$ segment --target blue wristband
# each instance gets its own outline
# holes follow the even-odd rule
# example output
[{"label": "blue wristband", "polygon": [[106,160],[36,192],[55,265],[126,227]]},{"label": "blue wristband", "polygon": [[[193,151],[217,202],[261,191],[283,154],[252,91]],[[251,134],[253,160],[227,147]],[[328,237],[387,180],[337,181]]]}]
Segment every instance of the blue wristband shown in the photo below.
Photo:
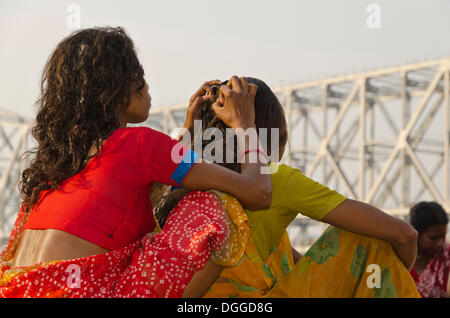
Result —
[{"label": "blue wristband", "polygon": [[199,156],[199,154],[190,149],[189,149],[187,153],[183,156],[182,160],[174,172],[171,177],[171,179],[175,181],[179,186],[174,188],[180,188],[182,182],[192,167],[196,160]]}]

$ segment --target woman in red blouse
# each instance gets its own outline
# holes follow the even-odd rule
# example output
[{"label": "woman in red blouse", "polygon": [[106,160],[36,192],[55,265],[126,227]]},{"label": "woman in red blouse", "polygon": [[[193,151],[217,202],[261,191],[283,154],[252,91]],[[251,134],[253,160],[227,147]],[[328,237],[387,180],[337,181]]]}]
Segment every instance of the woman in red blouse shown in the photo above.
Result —
[{"label": "woman in red blouse", "polygon": [[[107,255],[112,251],[121,251],[130,258],[135,248],[134,244],[156,229],[149,196],[153,182],[185,187],[195,190],[215,189],[232,194],[251,210],[269,207],[271,199],[270,175],[261,175],[260,169],[265,163],[242,163],[241,174],[211,163],[203,162],[193,151],[162,133],[143,127],[128,128],[126,123],[140,123],[148,118],[151,101],[143,70],[136,56],[132,41],[121,28],[97,28],[78,31],[62,41],[50,57],[44,69],[38,113],[32,132],[38,144],[35,157],[23,174],[20,187],[23,203],[9,242],[1,254],[0,293],[4,296],[29,296],[40,297],[48,288],[47,296],[69,295],[60,286],[55,290],[43,286],[39,289],[28,288],[12,294],[13,287],[33,285],[29,277],[25,279],[16,273],[26,273],[37,264],[52,266],[56,278],[59,272],[51,263]],[[245,129],[255,127],[254,118],[253,96],[244,78],[233,77],[229,86],[222,87],[223,104],[215,110],[228,127]],[[211,222],[208,236],[200,237],[205,242],[226,234],[219,216],[207,215],[196,226],[203,226],[202,222]],[[209,254],[200,249],[192,256],[184,248],[188,260],[203,255],[198,262],[186,266],[193,270],[186,275],[186,284],[194,271],[202,270]],[[206,83],[191,99],[192,104],[206,101],[205,92],[209,89]],[[174,229],[180,227],[180,215],[189,219],[189,213],[180,211],[179,215],[174,217]],[[85,280],[103,279],[102,270],[92,272]],[[157,239],[141,241],[140,246],[166,240],[162,234]],[[110,255],[108,259],[94,258],[95,269],[108,260],[113,265]],[[179,296],[183,289],[178,288],[175,294],[156,293],[152,296]],[[95,294],[83,292],[76,295],[88,297]],[[167,260],[173,259],[173,251],[167,253]],[[47,279],[49,270],[40,273]],[[198,197],[200,203],[204,200],[210,202],[208,198]],[[184,240],[176,248],[183,249]],[[91,284],[84,289],[96,289]],[[106,295],[115,296],[111,289]]]}]

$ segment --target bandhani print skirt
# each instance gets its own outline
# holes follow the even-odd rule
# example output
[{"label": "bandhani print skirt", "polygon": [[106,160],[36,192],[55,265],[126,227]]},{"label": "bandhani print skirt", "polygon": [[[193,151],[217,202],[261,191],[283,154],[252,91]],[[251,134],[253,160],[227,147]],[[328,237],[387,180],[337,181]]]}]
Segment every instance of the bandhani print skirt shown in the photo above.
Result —
[{"label": "bandhani print skirt", "polygon": [[170,214],[162,231],[146,235],[141,239],[125,247],[103,254],[18,268],[10,268],[5,264],[13,257],[26,216],[20,212],[7,245],[0,256],[2,261],[0,269],[0,297],[69,297],[73,298],[94,297],[181,297],[186,286],[195,272],[203,268],[208,260],[215,255],[217,262],[221,255],[230,256],[229,252],[222,250],[230,247],[229,232],[224,207],[215,194],[204,192],[194,191],[183,198]]}]

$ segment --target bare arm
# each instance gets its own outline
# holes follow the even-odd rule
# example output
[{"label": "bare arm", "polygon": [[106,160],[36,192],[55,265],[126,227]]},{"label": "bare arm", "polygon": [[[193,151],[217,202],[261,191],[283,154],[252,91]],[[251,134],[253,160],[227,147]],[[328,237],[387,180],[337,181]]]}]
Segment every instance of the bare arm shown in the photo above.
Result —
[{"label": "bare arm", "polygon": [[[233,195],[237,198],[249,209],[260,209],[269,207],[271,202],[271,193],[272,189],[270,175],[261,175],[261,168],[266,166],[266,162],[261,162],[258,156],[258,161],[254,163],[241,163],[241,174],[218,165],[204,161],[194,164],[182,185],[187,188],[202,190],[216,189]],[[229,127],[246,129],[255,128],[254,121],[254,110],[253,101],[256,91],[252,92],[248,89],[246,80],[234,77],[229,81],[234,85],[220,89],[223,96],[223,105],[215,105],[215,110],[218,115]],[[223,267],[209,260],[201,271],[196,272],[183,293],[183,297],[203,297],[221,273]],[[199,119],[199,107],[210,98],[207,94],[210,84],[219,84],[219,81],[211,81],[204,84],[191,99],[187,115],[185,127],[192,135],[193,131],[193,119]],[[242,152],[249,148],[245,141],[245,136],[236,131],[238,146]]]},{"label": "bare arm", "polygon": [[[261,169],[268,164],[263,159],[257,156],[257,162],[251,163],[247,160],[241,164],[241,173],[236,172],[215,164],[206,162],[195,163],[184,181],[182,185],[187,188],[195,190],[207,190],[214,189],[228,193],[239,199],[245,207],[252,210],[256,210],[268,208],[271,203],[271,196],[272,188],[270,174],[261,174]],[[250,143],[245,142],[246,137],[243,132],[238,130],[238,128],[246,129],[255,129],[254,118],[255,118],[253,101],[256,91],[251,92],[244,78],[231,77],[229,86],[221,86],[220,91],[223,96],[223,104],[218,101],[213,105],[213,109],[224,122],[228,126],[235,129],[237,137],[239,151],[238,156],[248,150]],[[206,94],[207,88],[203,88],[195,94]],[[194,103],[201,97],[197,97],[193,102],[198,108],[200,102]],[[188,123],[184,126],[192,127],[192,123]],[[206,99],[200,99],[202,103]]]},{"label": "bare arm", "polygon": [[202,162],[194,164],[183,183],[183,186],[190,189],[205,190],[214,189],[228,193],[234,196],[247,208],[251,210],[255,210],[264,209],[270,207],[271,201],[271,182],[270,175],[266,174],[261,174],[261,168],[266,165],[260,162],[254,163],[241,163],[241,174],[213,163]]},{"label": "bare arm", "polygon": [[187,298],[200,298],[204,296],[207,292],[211,285],[213,284],[220,274],[223,268],[222,266],[216,264],[210,260],[208,260],[204,268],[194,274],[191,280],[186,287],[183,293],[182,297]]},{"label": "bare arm", "polygon": [[417,253],[417,231],[407,223],[401,220],[391,216],[368,204],[350,199],[347,199],[324,217],[322,221],[351,232],[376,238],[389,242],[408,270],[414,265]]}]

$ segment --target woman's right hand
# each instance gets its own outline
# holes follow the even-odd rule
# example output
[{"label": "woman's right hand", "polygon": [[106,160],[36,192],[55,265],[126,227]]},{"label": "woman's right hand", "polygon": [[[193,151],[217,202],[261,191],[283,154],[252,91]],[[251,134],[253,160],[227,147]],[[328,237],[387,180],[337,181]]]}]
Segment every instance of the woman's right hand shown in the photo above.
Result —
[{"label": "woman's right hand", "polygon": [[[253,163],[247,162],[241,162],[241,173],[236,172],[216,164],[210,163],[205,161],[197,162],[193,165],[182,184],[186,188],[194,190],[208,190],[213,189],[228,193],[234,196],[242,202],[245,207],[251,210],[255,210],[266,209],[270,207],[272,199],[272,187],[270,175],[261,173],[261,167],[267,167],[267,163],[258,156],[257,161]],[[221,120],[228,126],[235,129],[238,128],[246,129],[255,127],[254,97],[256,94],[257,86],[249,87],[246,80],[243,78],[239,79],[233,75],[228,86],[222,85],[220,89],[219,99],[212,107]],[[245,142],[245,135],[238,130],[236,133],[238,144],[238,149],[241,149],[244,156],[249,144]]]},{"label": "woman's right hand", "polygon": [[[215,189],[233,195],[247,208],[251,210],[269,209],[272,199],[272,190],[271,175],[264,173],[267,168],[267,160],[262,160],[261,156],[256,156],[256,163],[251,160],[245,160],[253,149],[248,149],[251,143],[246,141],[247,135],[237,128],[236,134],[239,153],[238,159],[245,159],[240,162],[241,172],[237,172],[205,160],[200,156],[194,163],[181,183],[183,187],[193,190],[208,190]],[[229,86],[222,85],[219,92],[219,102],[214,104],[215,111],[228,127],[247,129],[255,126],[254,98],[258,87],[254,85],[248,85],[246,79],[233,76],[230,81]],[[193,124],[193,120],[201,119],[198,111],[209,98],[207,93],[212,85],[221,84],[217,81],[208,81],[191,97],[185,128],[189,129]]]},{"label": "woman's right hand", "polygon": [[195,120],[201,120],[201,107],[211,98],[212,94],[212,90],[211,85],[220,85],[222,81],[216,80],[210,80],[212,81],[207,81],[203,83],[203,84],[195,93],[190,99],[189,104],[186,115],[186,119],[185,121],[184,128],[188,130],[193,135],[194,123]]},{"label": "woman's right hand", "polygon": [[245,77],[240,78],[234,76],[228,81],[227,85],[222,85],[220,88],[218,100],[211,106],[217,115],[227,126],[235,129],[240,128],[246,129],[251,127],[255,127],[255,118],[254,99],[257,91],[257,87],[253,85],[248,85]]}]

